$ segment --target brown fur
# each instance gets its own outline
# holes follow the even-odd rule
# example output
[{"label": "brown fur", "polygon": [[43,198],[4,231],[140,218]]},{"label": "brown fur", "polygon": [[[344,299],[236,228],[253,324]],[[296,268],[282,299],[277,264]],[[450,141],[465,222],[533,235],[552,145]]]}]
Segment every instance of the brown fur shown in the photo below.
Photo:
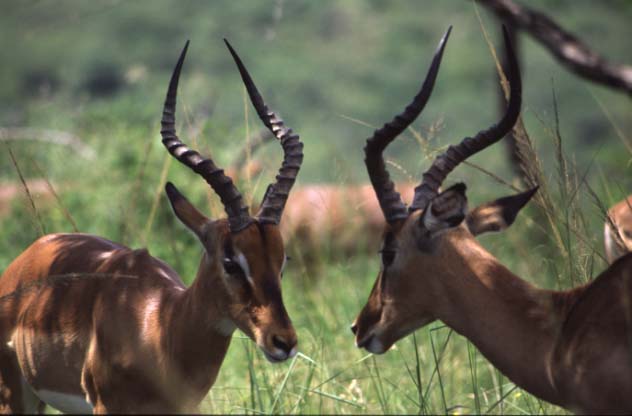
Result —
[{"label": "brown fur", "polygon": [[[393,241],[387,244],[396,254],[392,263],[382,268],[367,303],[352,326],[358,345],[376,353],[385,353],[397,340],[438,318],[468,339],[501,371],[516,384],[540,398],[578,412],[591,413],[631,413],[632,406],[632,254],[622,258],[587,285],[567,291],[556,292],[537,288],[512,273],[478,243],[465,224],[476,224],[477,232],[498,230],[508,225],[502,218],[491,219],[496,208],[503,216],[501,207],[486,205],[486,209],[473,209],[468,215],[465,222],[455,227],[444,224],[444,230],[430,235],[419,225],[423,214],[414,213],[408,219],[386,228]],[[471,218],[478,214],[485,218]]]},{"label": "brown fur", "polygon": [[[234,326],[239,327],[267,353],[276,353],[273,337],[283,339],[289,346],[296,345],[296,335],[282,303],[279,275],[284,256],[282,240],[277,226],[253,224],[235,235],[229,233],[226,221],[210,222],[204,217],[198,218],[187,206],[185,224],[196,229],[206,249],[195,282],[187,290],[175,271],[143,249],[133,250],[98,237],[81,234],[59,234],[42,237],[11,263],[0,280],[1,313],[0,318],[0,353],[3,363],[0,373],[0,409],[6,412],[24,412],[20,378],[24,377],[35,390],[48,390],[87,397],[96,412],[173,412],[194,411],[214,382],[229,345]],[[223,248],[227,244],[243,253],[250,266],[252,286],[226,274],[222,266]],[[77,273],[81,278],[55,280],[50,277]],[[49,283],[32,287],[28,284],[48,278]]]},{"label": "brown fur", "polygon": [[[289,197],[280,229],[288,246],[295,244],[301,247],[303,252],[317,251],[325,244],[341,254],[348,254],[361,249],[377,250],[377,244],[371,245],[380,238],[385,223],[381,209],[370,184],[359,185],[312,184],[295,187]],[[405,199],[412,199],[414,183],[398,183],[398,189]],[[357,235],[363,235],[368,247],[364,247],[358,241]]]}]

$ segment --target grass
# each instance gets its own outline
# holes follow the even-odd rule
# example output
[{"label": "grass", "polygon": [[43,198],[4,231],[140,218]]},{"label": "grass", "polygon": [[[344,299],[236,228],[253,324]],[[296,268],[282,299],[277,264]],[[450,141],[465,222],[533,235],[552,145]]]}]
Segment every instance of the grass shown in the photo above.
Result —
[{"label": "grass", "polygon": [[[561,409],[536,399],[514,385],[488,363],[471,343],[439,322],[432,324],[397,343],[395,348],[383,356],[374,356],[354,347],[349,325],[365,301],[378,268],[378,257],[372,253],[359,253],[351,257],[335,260],[323,254],[320,259],[322,266],[311,281],[299,276],[304,267],[299,258],[290,264],[283,283],[284,299],[300,339],[300,353],[289,362],[275,365],[269,364],[250,340],[237,331],[215,385],[200,407],[201,412],[263,414],[295,413],[308,414],[436,414],[565,413]],[[519,129],[527,178],[541,186],[535,206],[527,210],[510,230],[496,236],[486,237],[485,244],[513,269],[524,275],[541,275],[535,283],[546,286],[567,287],[587,280],[604,265],[600,255],[599,240],[591,227],[592,205],[586,203],[587,197],[601,199],[595,194],[585,195],[586,173],[574,166],[564,152],[562,136],[557,123],[550,132],[556,148],[557,168],[554,174],[545,174],[530,137],[524,129]],[[121,237],[132,246],[147,244],[153,253],[167,260],[186,277],[193,275],[199,251],[193,239],[177,227],[166,204],[162,189],[167,177],[183,177],[183,169],[170,169],[170,159],[154,151],[153,160],[146,160],[147,146],[141,142],[134,166],[140,170],[118,185],[123,188],[108,198],[108,209],[121,205],[107,216],[111,219],[110,232],[123,229]],[[22,223],[35,222],[31,235],[68,228],[72,218],[84,226],[92,214],[81,208],[70,192],[57,192],[57,204],[38,207],[37,196],[28,194],[26,215],[17,205],[11,221]],[[192,199],[204,206],[208,196],[198,188]],[[26,184],[15,155],[11,153],[17,176]],[[474,182],[499,180],[480,172]],[[134,198],[124,198],[126,188],[135,191]],[[9,239],[16,236],[17,230],[7,226]],[[165,245],[163,235],[173,235]],[[540,259],[542,264],[534,263],[528,259]],[[127,207],[135,207],[136,212],[130,212]],[[111,185],[105,184],[102,189],[108,190]],[[473,185],[474,193],[481,187]],[[4,227],[10,223],[3,218]]]},{"label": "grass", "polygon": [[[308,293],[302,288],[297,289],[308,299],[305,303],[323,304],[323,297],[327,299],[338,319],[319,319],[311,324],[314,309],[297,307],[303,301],[294,297],[292,282],[284,287],[286,303],[298,331],[302,353],[289,363],[272,366],[267,363],[260,353],[250,354],[248,350],[232,347],[210,398],[214,403],[225,403],[224,407],[214,409],[220,412],[275,413],[290,413],[300,409],[300,413],[406,413],[422,411],[434,413],[432,403],[441,389],[430,386],[424,398],[422,385],[427,381],[432,384],[432,373],[437,373],[431,364],[433,358],[424,354],[424,347],[415,348],[414,336],[401,342],[395,350],[382,357],[376,357],[354,348],[351,334],[348,327],[364,297],[361,290],[342,291],[331,288],[324,282],[319,282]],[[346,268],[335,272],[327,278],[333,281],[346,277],[349,272],[361,273],[366,267],[365,260],[359,258]],[[233,367],[237,363],[243,363],[241,367],[257,368],[256,376],[252,378],[252,373]],[[235,388],[240,385],[246,386],[246,374],[251,374],[251,386],[250,390]],[[236,409],[232,404],[251,402],[249,407]],[[408,372],[404,368],[416,368],[415,372]],[[250,344],[249,340],[235,339]],[[427,334],[434,332],[428,329]],[[446,341],[442,340],[445,349]]]},{"label": "grass", "polygon": [[[252,342],[237,331],[216,383],[201,405],[201,412],[264,414],[292,413],[309,414],[437,414],[534,414],[565,413],[561,409],[541,401],[518,388],[486,361],[471,343],[438,321],[398,342],[394,349],[379,357],[355,348],[349,326],[366,300],[379,266],[376,253],[358,253],[346,258],[328,256],[336,242],[325,242],[323,253],[316,254],[321,266],[306,278],[301,247],[291,247],[299,253],[290,263],[283,282],[284,301],[299,335],[300,353],[287,363],[270,365]],[[198,243],[174,219],[162,190],[166,179],[175,182],[195,204],[217,217],[224,211],[202,181],[165,154],[156,136],[155,119],[148,123],[121,119],[133,105],[123,100],[116,105],[103,101],[77,111],[76,127],[86,146],[99,156],[92,161],[49,143],[13,142],[6,160],[0,161],[3,180],[27,182],[27,178],[44,176],[56,194],[54,205],[35,193],[12,201],[11,215],[0,218],[0,268],[5,266],[42,233],[78,230],[93,233],[134,247],[148,246],[152,254],[167,261],[190,283],[201,255]],[[554,94],[545,105],[535,105],[537,99],[526,100],[523,118],[517,132],[527,184],[541,186],[533,202],[506,233],[482,237],[482,243],[509,268],[537,285],[552,288],[567,288],[590,279],[606,266],[601,253],[601,228],[606,207],[622,198],[631,185],[629,171],[630,141],[605,103],[591,92],[603,117],[619,139],[612,153],[581,149],[581,159],[595,162],[575,164],[575,149],[564,133],[564,121],[570,112]],[[237,154],[237,146],[222,137],[247,137],[257,123],[245,102],[240,126],[217,125],[217,121],[198,123],[188,110],[187,95],[183,93],[181,121],[196,134],[183,134],[187,141],[207,155],[206,143],[213,142],[213,155],[220,163]],[[504,195],[520,185],[497,171],[499,150],[492,150],[453,173],[451,180],[467,179],[472,205]],[[346,164],[347,147],[314,144],[323,128],[319,125],[306,133],[306,163],[313,163],[309,180],[323,180],[312,172],[326,170],[324,177],[345,184],[364,177],[364,172]],[[470,110],[464,120],[436,115],[405,134],[412,136],[391,154],[433,156],[439,139],[446,143],[444,125],[459,124],[471,129]],[[424,157],[389,157],[389,168],[403,179],[416,178]],[[264,171],[265,179],[246,177],[247,198],[261,192],[276,170],[278,147],[264,155],[272,155],[274,169]],[[67,125],[71,115],[49,116],[51,104],[42,100],[29,110],[55,127]],[[356,126],[368,135],[372,129],[353,112],[348,116],[332,118],[344,121],[347,129],[333,138]],[[387,100],[373,90],[371,101]],[[418,70],[419,61],[414,61],[410,70]],[[362,143],[360,139],[354,152],[360,153]],[[350,98],[341,88],[337,94]],[[454,39],[450,48],[460,47]]]}]

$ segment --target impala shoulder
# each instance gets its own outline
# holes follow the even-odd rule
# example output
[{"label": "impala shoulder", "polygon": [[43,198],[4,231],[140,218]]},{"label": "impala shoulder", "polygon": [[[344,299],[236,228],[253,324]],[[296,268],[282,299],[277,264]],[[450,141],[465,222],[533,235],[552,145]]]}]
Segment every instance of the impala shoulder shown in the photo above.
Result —
[{"label": "impala shoulder", "polygon": [[626,334],[627,318],[629,311],[628,300],[632,295],[632,252],[620,258],[601,274],[591,282],[574,290],[578,292],[578,296],[570,309],[562,331],[566,333],[573,333],[579,331],[585,331],[587,327],[594,327],[602,331],[616,331],[621,334]]}]

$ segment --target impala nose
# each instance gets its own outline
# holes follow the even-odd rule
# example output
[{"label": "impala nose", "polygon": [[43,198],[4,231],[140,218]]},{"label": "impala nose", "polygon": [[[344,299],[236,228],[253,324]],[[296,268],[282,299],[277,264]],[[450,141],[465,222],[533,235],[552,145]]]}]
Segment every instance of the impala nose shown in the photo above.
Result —
[{"label": "impala nose", "polygon": [[276,335],[275,334],[272,338],[272,342],[275,347],[281,350],[288,355],[290,355],[292,351],[292,349],[296,346],[297,342],[295,339],[289,340],[288,340]]},{"label": "impala nose", "polygon": [[277,334],[271,335],[267,338],[267,346],[261,346],[262,350],[269,361],[276,363],[292,358],[297,354],[297,337],[293,334],[288,334],[282,335]]},{"label": "impala nose", "polygon": [[360,340],[356,340],[356,347],[359,348],[364,348],[368,350],[369,350],[368,346],[373,342],[374,336],[373,334],[369,334],[369,335]]}]

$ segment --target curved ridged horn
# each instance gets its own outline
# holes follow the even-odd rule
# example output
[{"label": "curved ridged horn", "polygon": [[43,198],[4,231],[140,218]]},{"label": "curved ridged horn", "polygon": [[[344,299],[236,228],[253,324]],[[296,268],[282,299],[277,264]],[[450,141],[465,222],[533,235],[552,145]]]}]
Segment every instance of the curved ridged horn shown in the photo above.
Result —
[{"label": "curved ridged horn", "polygon": [[503,26],[504,41],[508,60],[508,78],[510,85],[510,99],[504,116],[501,121],[487,129],[480,132],[473,137],[466,137],[462,142],[455,146],[449,146],[447,151],[436,157],[431,166],[423,175],[422,183],[415,190],[415,195],[409,211],[424,209],[433,197],[437,195],[440,186],[449,173],[460,163],[469,157],[502,139],[514,126],[520,113],[522,92],[521,81],[517,59],[509,38],[508,30]]},{"label": "curved ridged horn", "polygon": [[256,216],[261,223],[269,223],[278,224],[280,219],[291,188],[294,183],[303,159],[303,145],[300,141],[298,135],[292,133],[291,129],[285,126],[283,120],[267,107],[241,60],[228,41],[224,40],[237,66],[252,103],[259,117],[266,126],[280,142],[284,152],[284,158],[276,178],[276,182],[268,187],[259,211]]},{"label": "curved ridged horn", "polygon": [[382,155],[385,148],[417,118],[425,106],[432,92],[439,68],[446,43],[451,31],[452,27],[450,26],[440,42],[421,88],[410,104],[405,108],[404,112],[394,117],[392,121],[386,124],[380,129],[375,131],[372,137],[367,140],[365,147],[365,162],[371,182],[387,222],[392,223],[408,217],[406,206],[402,200],[400,195],[395,189],[395,185],[391,180]]},{"label": "curved ridged horn", "polygon": [[231,178],[225,175],[222,169],[218,168],[211,159],[204,158],[196,151],[185,145],[177,136],[175,126],[176,98],[180,73],[188,47],[190,41],[187,41],[173,71],[165,101],[161,123],[161,130],[162,142],[169,152],[182,163],[204,178],[211,187],[220,198],[227,214],[231,232],[237,232],[243,229],[254,221],[248,214],[248,207],[244,205],[242,196],[233,183]]}]

